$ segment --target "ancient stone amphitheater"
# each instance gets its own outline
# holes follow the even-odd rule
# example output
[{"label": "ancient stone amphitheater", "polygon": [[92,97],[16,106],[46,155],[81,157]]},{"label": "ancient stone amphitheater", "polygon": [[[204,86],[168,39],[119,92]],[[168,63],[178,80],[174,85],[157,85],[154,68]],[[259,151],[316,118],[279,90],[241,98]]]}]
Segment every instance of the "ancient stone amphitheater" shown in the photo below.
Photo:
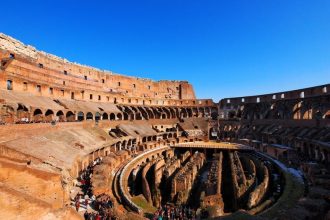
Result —
[{"label": "ancient stone amphitheater", "polygon": [[330,84],[292,91],[245,97],[221,99],[217,104],[210,99],[196,99],[192,85],[185,81],[156,81],[122,75],[71,62],[28,46],[4,34],[0,35],[0,219],[191,219],[329,219],[330,185]]}]

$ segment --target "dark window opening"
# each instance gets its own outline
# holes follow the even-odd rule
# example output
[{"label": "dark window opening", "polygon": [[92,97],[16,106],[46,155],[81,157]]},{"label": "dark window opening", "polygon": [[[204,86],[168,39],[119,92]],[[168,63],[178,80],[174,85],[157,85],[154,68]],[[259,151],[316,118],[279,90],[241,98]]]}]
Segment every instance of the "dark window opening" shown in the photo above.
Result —
[{"label": "dark window opening", "polygon": [[50,87],[49,90],[49,94],[53,94],[53,88]]},{"label": "dark window opening", "polygon": [[101,100],[101,96],[99,94],[98,96],[98,100]]},{"label": "dark window opening", "polygon": [[67,75],[68,74],[66,70],[64,70],[64,75]]},{"label": "dark window opening", "polygon": [[84,79],[87,80],[87,76],[85,74]]},{"label": "dark window opening", "polygon": [[71,99],[74,99],[74,92],[71,92]]},{"label": "dark window opening", "polygon": [[13,86],[12,83],[13,85],[12,80],[7,80],[7,90],[13,90]]},{"label": "dark window opening", "polygon": [[94,99],[93,98],[93,95],[91,93],[90,95],[90,100]]},{"label": "dark window opening", "polygon": [[63,85],[65,85],[65,81],[63,81]]},{"label": "dark window opening", "polygon": [[11,53],[10,54],[10,59],[14,59],[15,58],[15,54]]},{"label": "dark window opening", "polygon": [[37,92],[41,92],[41,87],[42,86],[38,85],[36,87]]},{"label": "dark window opening", "polygon": [[38,64],[39,68],[44,68],[44,65],[41,63]]},{"label": "dark window opening", "polygon": [[102,83],[105,83],[105,81],[106,80],[102,79]]},{"label": "dark window opening", "polygon": [[27,84],[28,86],[27,82],[23,82],[23,90],[27,90]]},{"label": "dark window opening", "polygon": [[118,82],[118,86],[121,86],[121,82]]}]

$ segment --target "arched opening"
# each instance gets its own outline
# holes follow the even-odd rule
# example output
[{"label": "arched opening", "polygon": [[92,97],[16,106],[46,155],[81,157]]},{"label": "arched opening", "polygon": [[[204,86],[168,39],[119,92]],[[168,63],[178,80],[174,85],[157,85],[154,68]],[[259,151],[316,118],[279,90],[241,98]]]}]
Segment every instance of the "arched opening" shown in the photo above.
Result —
[{"label": "arched opening", "polygon": [[112,120],[112,121],[116,119],[116,117],[114,113],[111,113],[110,116],[110,120]]},{"label": "arched opening", "polygon": [[93,114],[90,112],[89,111],[86,115],[86,120],[93,120],[94,118],[93,119]]},{"label": "arched opening", "polygon": [[22,104],[18,104],[17,113],[17,120],[18,118],[19,122],[21,122],[25,123],[29,121],[30,115],[29,117],[29,112],[27,108],[27,107]]},{"label": "arched opening", "polygon": [[189,117],[193,117],[192,109],[191,108],[187,108],[186,110],[188,118]]},{"label": "arched opening", "polygon": [[[122,115],[123,114],[119,113],[117,115],[118,120],[122,120]],[[113,116],[111,116],[113,113],[110,115],[110,120],[112,120]],[[115,120],[114,118],[113,120]]]},{"label": "arched opening", "polygon": [[150,119],[149,118],[147,111],[143,108],[142,107],[138,107],[138,108],[141,113],[141,117],[145,119],[146,120]]},{"label": "arched opening", "polygon": [[330,110],[328,110],[323,116],[322,118],[325,119],[330,119]]},{"label": "arched opening", "polygon": [[5,108],[5,110],[3,110],[7,113],[0,116],[0,124],[1,122],[8,123],[13,123],[15,119],[15,110],[12,106],[8,105],[3,105],[1,110],[0,111]]},{"label": "arched opening", "polygon": [[109,118],[108,119],[108,114],[107,113],[103,113],[102,118],[102,120],[108,120]]},{"label": "arched opening", "polygon": [[78,121],[81,121],[85,120],[84,115],[84,113],[82,112],[78,112]]},{"label": "arched opening", "polygon": [[64,122],[65,120],[64,114],[63,111],[61,111],[61,110],[57,112],[56,115],[57,119],[56,120],[60,122]]},{"label": "arched opening", "polygon": [[149,120],[150,119],[154,119],[154,115],[152,111],[151,112],[150,108],[146,107],[145,109],[148,115]]},{"label": "arched opening", "polygon": [[98,112],[96,112],[95,115],[95,120],[98,121],[101,119],[101,114]]},{"label": "arched opening", "polygon": [[234,118],[236,114],[235,111],[229,111],[228,113],[228,117],[229,119],[233,119]]},{"label": "arched opening", "polygon": [[124,113],[124,120],[128,120],[128,114],[124,112],[123,115]]},{"label": "arched opening", "polygon": [[127,148],[127,141],[125,139],[122,143],[122,148],[125,149]]},{"label": "arched opening", "polygon": [[192,109],[193,117],[198,117],[198,109],[197,108],[194,108]]},{"label": "arched opening", "polygon": [[205,112],[204,108],[200,108],[198,109],[199,115],[199,117],[204,117],[205,116]]},{"label": "arched opening", "polygon": [[142,117],[140,112],[137,112],[135,116],[135,120],[142,120]]},{"label": "arched opening", "polygon": [[312,119],[312,113],[313,113],[312,109],[309,109],[305,111],[303,115],[303,119]]},{"label": "arched opening", "polygon": [[218,112],[212,112],[211,115],[212,120],[217,120],[218,116]]},{"label": "arched opening", "polygon": [[72,111],[68,111],[66,114],[66,121],[69,122],[74,122],[75,120],[75,115]]},{"label": "arched opening", "polygon": [[48,109],[45,114],[45,121],[47,122],[51,122],[53,120],[54,112],[52,110]]},{"label": "arched opening", "polygon": [[293,110],[293,119],[301,119],[301,109],[302,101],[294,105]]},{"label": "arched opening", "polygon": [[181,108],[180,114],[180,118],[187,118],[188,117],[187,112],[185,108],[183,108],[182,110]]},{"label": "arched opening", "polygon": [[33,113],[33,121],[35,122],[39,122],[43,121],[43,114],[41,110],[39,109],[35,109]]}]

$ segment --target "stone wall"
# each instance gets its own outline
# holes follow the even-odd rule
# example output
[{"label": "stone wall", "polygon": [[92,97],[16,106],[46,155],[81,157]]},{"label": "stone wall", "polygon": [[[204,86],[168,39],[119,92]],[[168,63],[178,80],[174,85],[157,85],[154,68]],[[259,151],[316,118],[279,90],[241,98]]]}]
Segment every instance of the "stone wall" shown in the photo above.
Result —
[{"label": "stone wall", "polygon": [[[34,89],[38,84],[41,85],[41,95],[49,96],[48,88],[53,88],[53,95],[59,97],[65,97],[70,99],[72,91],[77,99],[90,100],[90,94],[92,94],[94,100],[98,100],[98,96],[101,95],[101,100],[106,101],[110,99],[114,102],[115,97],[119,102],[122,98],[129,97],[143,97],[147,102],[149,99],[176,100],[184,99],[187,100],[192,100],[196,99],[192,85],[185,81],[169,81],[165,80],[159,81],[153,81],[149,79],[145,79],[121,75],[110,71],[105,71],[95,68],[70,62],[64,59],[42,52],[31,46],[27,46],[17,40],[0,33],[0,50],[1,67],[5,74],[5,77],[0,78],[0,88],[6,88],[6,80],[12,80],[14,89],[25,90],[31,93],[38,94]],[[80,93],[84,90],[84,94]]]}]

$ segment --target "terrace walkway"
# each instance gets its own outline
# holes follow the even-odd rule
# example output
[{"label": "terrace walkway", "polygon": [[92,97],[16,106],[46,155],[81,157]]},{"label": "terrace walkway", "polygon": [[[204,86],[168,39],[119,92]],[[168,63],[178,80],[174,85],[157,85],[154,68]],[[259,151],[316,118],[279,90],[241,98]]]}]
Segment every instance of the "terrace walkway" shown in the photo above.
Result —
[{"label": "terrace walkway", "polygon": [[178,143],[174,145],[171,145],[172,148],[197,148],[214,149],[233,150],[255,150],[254,148],[241,144],[225,142],[205,142],[199,141],[201,142],[192,142]]}]

